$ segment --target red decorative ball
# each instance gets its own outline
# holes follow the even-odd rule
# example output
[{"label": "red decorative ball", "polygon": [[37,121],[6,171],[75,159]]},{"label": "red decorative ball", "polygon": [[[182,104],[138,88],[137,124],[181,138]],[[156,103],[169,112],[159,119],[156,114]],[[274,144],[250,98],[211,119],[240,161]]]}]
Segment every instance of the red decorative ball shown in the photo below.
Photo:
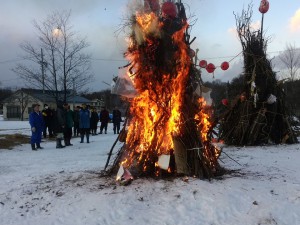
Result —
[{"label": "red decorative ball", "polygon": [[221,65],[221,69],[223,70],[227,70],[229,67],[229,63],[225,61],[225,63],[224,61]]},{"label": "red decorative ball", "polygon": [[191,58],[195,57],[196,54],[194,50],[193,49],[189,49],[189,55]]},{"label": "red decorative ball", "polygon": [[240,97],[241,102],[243,102],[247,99],[246,98],[245,94],[241,94]]},{"label": "red decorative ball", "polygon": [[206,60],[202,60],[199,62],[199,66],[202,68],[206,68],[207,66],[207,61]]},{"label": "red decorative ball", "polygon": [[214,72],[216,68],[214,64],[210,63],[206,66],[207,73],[208,72],[209,73],[213,73]]},{"label": "red decorative ball", "polygon": [[259,6],[259,11],[263,14],[267,12],[268,12],[269,8],[269,4],[268,0],[261,0],[260,7]]},{"label": "red decorative ball", "polygon": [[163,4],[161,8],[163,14],[166,15],[171,18],[175,18],[177,15],[177,8],[175,4],[176,3],[170,2],[167,2],[163,3]]},{"label": "red decorative ball", "polygon": [[228,100],[226,99],[222,99],[222,101],[221,101],[224,106],[228,106]]},{"label": "red decorative ball", "polygon": [[160,9],[159,0],[145,0],[145,4],[149,3],[148,4],[148,5],[152,11],[156,12],[157,11]]}]

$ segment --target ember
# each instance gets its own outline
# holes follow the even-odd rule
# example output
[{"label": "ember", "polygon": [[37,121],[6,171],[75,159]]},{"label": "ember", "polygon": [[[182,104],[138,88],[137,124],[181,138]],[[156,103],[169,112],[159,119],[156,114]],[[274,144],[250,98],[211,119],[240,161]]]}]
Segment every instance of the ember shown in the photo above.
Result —
[{"label": "ember", "polygon": [[210,121],[210,111],[203,97],[195,90],[202,89],[200,72],[193,63],[191,54],[189,27],[185,13],[185,9],[181,1],[164,3],[162,9],[149,11],[150,2],[145,0],[145,7],[132,16],[132,31],[127,51],[124,56],[131,62],[127,68],[127,74],[130,78],[138,94],[131,101],[127,130],[126,140],[118,155],[113,166],[110,171],[114,171],[121,166],[123,170],[128,170],[133,176],[150,175],[161,175],[164,168],[165,173],[191,175],[203,178],[209,178],[215,175],[220,168],[217,160],[221,151],[211,144],[211,137],[212,125]]}]

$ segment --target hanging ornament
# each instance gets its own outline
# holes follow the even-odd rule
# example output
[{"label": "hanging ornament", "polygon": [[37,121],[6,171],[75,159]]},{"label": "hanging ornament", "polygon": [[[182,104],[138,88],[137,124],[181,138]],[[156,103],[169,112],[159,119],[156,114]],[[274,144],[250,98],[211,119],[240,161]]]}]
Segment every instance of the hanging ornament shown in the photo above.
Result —
[{"label": "hanging ornament", "polygon": [[261,0],[260,7],[259,6],[259,11],[263,14],[268,12],[269,8],[269,1],[267,0]]},{"label": "hanging ornament", "polygon": [[189,55],[191,58],[195,57],[196,54],[194,50],[193,49],[189,49]]},{"label": "hanging ornament", "polygon": [[221,101],[224,106],[228,106],[228,99],[222,99]]},{"label": "hanging ornament", "polygon": [[225,63],[224,61],[221,65],[221,69],[223,70],[227,70],[229,67],[229,63],[225,61]]},{"label": "hanging ornament", "polygon": [[244,93],[243,92],[240,96],[240,101],[243,102],[246,100],[246,94]]},{"label": "hanging ornament", "polygon": [[175,18],[177,15],[177,8],[175,4],[176,3],[170,2],[166,2],[162,5],[161,9],[163,16],[169,17],[171,18]]},{"label": "hanging ornament", "polygon": [[268,99],[267,98],[267,103],[270,104],[272,104],[276,102],[277,101],[277,97],[271,94],[270,95]]},{"label": "hanging ornament", "polygon": [[202,68],[206,68],[207,66],[207,61],[206,60],[202,60],[199,62],[199,66]]},{"label": "hanging ornament", "polygon": [[160,0],[145,0],[145,5],[147,1],[148,2],[150,9],[154,12],[158,12],[160,8],[159,1]]},{"label": "hanging ornament", "polygon": [[210,63],[206,66],[207,73],[208,72],[209,73],[213,73],[214,72],[216,68],[214,64]]}]

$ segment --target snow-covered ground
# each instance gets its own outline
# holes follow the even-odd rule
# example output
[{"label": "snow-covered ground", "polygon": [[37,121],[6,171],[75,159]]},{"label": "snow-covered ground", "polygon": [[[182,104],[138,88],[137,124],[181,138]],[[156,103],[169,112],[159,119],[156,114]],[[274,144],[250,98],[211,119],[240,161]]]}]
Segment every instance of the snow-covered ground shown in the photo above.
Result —
[{"label": "snow-covered ground", "polygon": [[[221,164],[228,169],[235,170],[235,172],[220,179],[210,181],[191,178],[186,183],[179,178],[172,181],[163,180],[143,179],[134,180],[130,186],[117,186],[112,178],[100,178],[99,173],[104,167],[110,148],[116,137],[113,133],[110,125],[108,134],[92,136],[90,145],[86,143],[80,144],[78,138],[71,140],[74,146],[61,149],[55,149],[55,143],[47,141],[41,143],[44,149],[36,152],[31,150],[29,144],[18,146],[11,150],[0,150],[0,225],[84,225],[119,225],[123,224],[138,225],[148,224],[163,225],[185,224],[232,225],[300,225],[300,145],[284,145],[264,147],[224,148],[225,152],[239,163],[235,162],[223,154]],[[17,132],[29,135],[29,127],[28,122],[0,121],[0,134]]]},{"label": "snow-covered ground", "polygon": [[30,135],[30,129],[29,122],[27,121],[6,121],[3,119],[3,115],[0,115],[0,135],[3,134],[13,134],[18,133],[26,135]]}]

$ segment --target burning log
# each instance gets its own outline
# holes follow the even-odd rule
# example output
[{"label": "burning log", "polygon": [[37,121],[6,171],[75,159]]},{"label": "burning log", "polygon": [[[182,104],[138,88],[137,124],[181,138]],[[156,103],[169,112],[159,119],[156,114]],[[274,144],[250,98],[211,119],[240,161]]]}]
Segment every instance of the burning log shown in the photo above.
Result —
[{"label": "burning log", "polygon": [[[200,178],[210,178],[218,174],[221,168],[218,162],[220,150],[211,143],[211,137],[212,125],[210,121],[210,111],[199,91],[199,83],[201,84],[200,72],[193,63],[191,55],[189,27],[185,13],[184,5],[179,1],[175,3],[169,1],[162,4],[161,13],[157,13],[157,7],[153,11],[153,3],[158,1],[145,0],[145,9],[137,12],[131,19],[132,31],[128,48],[125,54],[132,67],[126,71],[137,93],[135,97],[131,99],[131,104],[129,113],[126,140],[111,168],[107,170],[109,174],[115,174],[120,167],[134,177],[145,176],[158,176],[162,175],[162,169],[167,169],[168,174],[178,174],[196,176]],[[166,166],[166,159],[170,159],[170,165]]]},{"label": "burning log", "polygon": [[179,140],[175,138],[173,140],[174,147],[174,151],[176,166],[176,170],[177,174],[189,174],[189,172],[188,167],[186,161],[187,163],[187,150],[185,146],[181,141],[179,138]]},{"label": "burning log", "polygon": [[236,15],[237,31],[243,48],[244,64],[244,72],[245,76],[244,89],[240,96],[239,95],[226,113],[221,117],[220,138],[224,140],[226,144],[235,145],[256,145],[272,143],[297,143],[296,136],[291,128],[289,118],[291,118],[285,104],[285,98],[282,87],[276,78],[276,74],[272,69],[271,64],[266,55],[267,41],[264,37],[263,33],[263,21],[262,19],[261,29],[257,31],[251,29],[252,5],[250,4],[247,10],[243,10],[241,16]]}]

